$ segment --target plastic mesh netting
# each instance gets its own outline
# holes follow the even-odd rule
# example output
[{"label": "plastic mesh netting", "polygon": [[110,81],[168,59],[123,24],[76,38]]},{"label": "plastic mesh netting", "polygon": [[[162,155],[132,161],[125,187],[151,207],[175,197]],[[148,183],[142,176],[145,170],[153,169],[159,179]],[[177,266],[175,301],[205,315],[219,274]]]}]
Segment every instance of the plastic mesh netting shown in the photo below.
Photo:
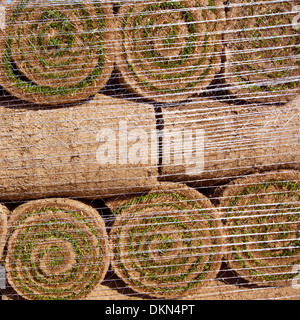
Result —
[{"label": "plastic mesh netting", "polygon": [[103,300],[300,299],[300,288],[300,4],[300,0],[180,0],[176,1],[160,0],[11,0],[0,3],[0,300]]}]

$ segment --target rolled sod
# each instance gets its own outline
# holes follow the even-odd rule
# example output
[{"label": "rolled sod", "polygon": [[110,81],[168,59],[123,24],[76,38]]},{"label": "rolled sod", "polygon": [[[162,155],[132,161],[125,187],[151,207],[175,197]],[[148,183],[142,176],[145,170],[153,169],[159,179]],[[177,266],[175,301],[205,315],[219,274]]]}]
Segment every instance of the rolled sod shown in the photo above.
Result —
[{"label": "rolled sod", "polygon": [[7,219],[9,214],[9,210],[4,205],[0,204],[0,262],[1,262],[3,251],[6,242],[7,226]]},{"label": "rolled sod", "polygon": [[280,1],[271,3],[267,0],[260,1],[254,4],[252,0],[240,1],[242,0],[230,0],[228,7],[226,33],[224,33],[227,55],[227,61],[225,67],[225,80],[227,85],[227,89],[237,98],[251,102],[272,102],[285,103],[291,100],[300,93],[299,87],[300,83],[299,73],[300,35],[300,29],[296,27],[294,23],[297,22],[297,10],[294,9],[300,5],[300,0]]},{"label": "rolled sod", "polygon": [[160,0],[155,2],[149,1],[138,2],[134,1],[125,1],[118,11],[117,33],[116,62],[122,81],[130,91],[152,101],[161,102],[167,102],[180,101],[203,91],[213,79],[214,75],[220,71],[222,48],[222,42],[221,31],[223,30],[225,18],[223,2],[219,0],[195,0],[172,1]]},{"label": "rolled sod", "polygon": [[300,97],[283,106],[251,104],[235,105],[206,98],[198,98],[188,103],[175,106],[162,108],[161,115],[164,126],[161,132],[162,158],[160,180],[183,182],[193,185],[204,186],[218,185],[228,182],[234,178],[242,175],[269,170],[286,169],[300,169],[300,133],[299,129],[300,113]]},{"label": "rolled sod", "polygon": [[222,227],[221,221],[216,210],[207,198],[195,190],[180,184],[167,184],[163,183],[144,195],[128,198],[123,200],[117,199],[108,200],[106,204],[111,210],[115,218],[110,234],[113,253],[112,268],[125,283],[136,292],[157,298],[166,298],[171,299],[193,294],[215,277],[220,268],[223,248]]},{"label": "rolled sod", "polygon": [[1,178],[0,193],[0,198],[10,200],[33,200],[38,198],[55,197],[74,197],[98,199],[116,195],[149,190],[157,183],[157,148],[156,123],[153,106],[117,99],[113,99],[103,95],[96,95],[93,100],[67,108],[56,108],[38,109],[22,107],[22,103],[11,108],[3,103],[6,107],[0,107],[0,134],[1,138],[0,153],[0,174]]},{"label": "rolled sod", "polygon": [[110,247],[104,221],[95,209],[75,200],[59,198],[52,198],[27,202],[13,210],[8,223],[10,228],[9,232],[8,249],[5,266],[7,271],[7,279],[17,293],[27,299],[40,300],[52,300],[77,299],[85,296],[104,278],[110,262]]},{"label": "rolled sod", "polygon": [[113,68],[114,54],[112,49],[114,21],[111,4],[92,0],[75,1],[69,0],[63,2],[46,0],[37,1],[29,0],[12,0],[6,7],[6,25],[0,41],[0,70],[1,74],[0,84],[13,95],[21,99],[36,103],[49,105],[74,102],[90,97],[104,87],[110,77]]},{"label": "rolled sod", "polygon": [[293,271],[293,267],[300,263],[300,220],[299,216],[300,204],[300,171],[274,171],[261,174],[256,174],[234,180],[221,192],[219,208],[223,211],[226,220],[224,231],[227,236],[225,257],[228,264],[241,277],[253,284],[275,286],[284,286],[291,285],[292,280],[296,275],[297,271]]}]

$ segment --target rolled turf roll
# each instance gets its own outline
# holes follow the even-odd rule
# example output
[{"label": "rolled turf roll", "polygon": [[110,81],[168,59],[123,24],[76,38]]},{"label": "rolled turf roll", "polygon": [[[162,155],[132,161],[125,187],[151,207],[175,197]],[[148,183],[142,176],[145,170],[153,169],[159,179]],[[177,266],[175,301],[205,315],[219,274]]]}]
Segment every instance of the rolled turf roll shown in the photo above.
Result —
[{"label": "rolled turf roll", "polygon": [[300,97],[283,106],[256,104],[235,105],[206,98],[197,98],[190,102],[176,106],[162,108],[161,114],[163,125],[161,132],[162,145],[161,180],[184,182],[192,185],[205,186],[218,185],[226,183],[238,176],[258,172],[282,169],[300,169],[300,132],[299,128],[300,114]]},{"label": "rolled turf roll", "polygon": [[92,96],[106,84],[110,77],[113,68],[114,58],[112,51],[112,46],[114,21],[111,4],[93,0],[68,0],[63,2],[59,1],[41,0],[37,1],[29,0],[14,0],[6,6],[6,22],[5,33],[1,34],[0,48],[1,52],[0,59],[0,84],[13,95],[21,99],[36,103],[49,105],[74,102]]},{"label": "rolled turf roll", "polygon": [[161,184],[145,195],[133,197],[125,200],[116,199],[107,201],[106,205],[110,208],[115,218],[110,234],[113,251],[112,267],[118,276],[136,292],[159,298],[174,298],[194,293],[198,289],[206,285],[208,281],[214,279],[220,268],[222,255],[222,227],[217,212],[208,199],[195,190],[179,184]]},{"label": "rolled turf roll", "polygon": [[96,284],[102,281],[108,268],[110,260],[110,245],[103,220],[96,210],[89,206],[75,200],[59,198],[36,200],[19,206],[13,211],[9,220],[9,230],[8,250],[6,261],[7,279],[17,293],[27,299],[60,299],[76,299],[81,298],[88,294]]},{"label": "rolled turf roll", "polygon": [[283,286],[289,285],[296,274],[292,267],[300,263],[300,218],[299,214],[300,208],[300,171],[272,171],[248,176],[234,180],[221,192],[219,208],[224,211],[226,219],[224,232],[227,236],[226,259],[230,267],[236,271],[239,276],[244,277],[248,282],[260,285]]},{"label": "rolled turf roll", "polygon": [[54,197],[107,198],[117,194],[137,192],[149,190],[157,183],[157,148],[156,125],[154,110],[152,106],[119,99],[115,99],[102,95],[98,95],[86,102],[67,108],[55,108],[37,109],[24,107],[21,101],[10,108],[10,102],[4,105],[8,107],[0,107],[0,135],[1,139],[0,150],[0,174],[1,178],[0,193],[0,200],[33,200],[39,198]]},{"label": "rolled turf roll", "polygon": [[118,31],[116,35],[118,42],[116,58],[117,64],[122,80],[132,92],[151,100],[159,102],[170,102],[183,100],[202,91],[206,88],[220,68],[221,60],[221,36],[225,15],[222,1],[218,0],[195,0],[172,1],[160,0],[158,1],[126,1],[119,10],[118,17]]},{"label": "rolled turf roll", "polygon": [[225,80],[227,84],[227,88],[236,98],[250,101],[251,102],[275,102],[284,103],[291,100],[300,92],[299,87],[300,83],[299,72],[300,36],[299,29],[293,24],[297,22],[297,12],[296,8],[300,5],[300,1],[298,0],[272,2],[265,0],[255,3],[251,0],[242,1],[240,0],[230,0],[227,13],[227,32],[225,33],[225,39],[227,54],[227,60],[225,68]]},{"label": "rolled turf roll", "polygon": [[6,206],[0,204],[0,262],[1,262],[3,251],[5,244],[6,240],[7,228],[7,218],[9,214],[9,210],[6,207]]}]

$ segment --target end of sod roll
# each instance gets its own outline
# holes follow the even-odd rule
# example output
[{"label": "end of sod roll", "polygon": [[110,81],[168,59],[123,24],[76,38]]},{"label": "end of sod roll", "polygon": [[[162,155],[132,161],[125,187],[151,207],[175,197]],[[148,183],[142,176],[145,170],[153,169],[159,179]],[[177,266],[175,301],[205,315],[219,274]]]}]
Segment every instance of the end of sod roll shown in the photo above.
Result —
[{"label": "end of sod roll", "polygon": [[0,84],[10,93],[19,98],[33,103],[50,105],[67,103],[71,103],[88,98],[98,92],[108,81],[113,70],[114,58],[113,46],[114,36],[114,18],[111,4],[92,0],[54,2],[50,0],[37,1],[29,0],[13,0],[6,5],[5,20],[5,30],[1,32],[0,49]]},{"label": "end of sod roll", "polygon": [[299,64],[299,57],[300,29],[295,27],[293,21],[297,16],[297,11],[293,10],[300,4],[299,0],[270,2],[266,0],[255,3],[252,1],[230,0],[226,14],[227,23],[224,35],[226,48],[225,80],[227,89],[238,99],[247,101],[251,103],[260,102],[267,103],[271,102],[276,103],[285,103],[295,98],[300,93]]},{"label": "end of sod roll", "polygon": [[6,242],[7,228],[7,220],[10,212],[7,207],[1,204],[0,205],[0,264],[2,260],[2,258],[3,250]]},{"label": "end of sod roll", "polygon": [[27,202],[13,210],[9,219],[9,231],[8,248],[5,263],[8,282],[17,293],[25,299],[34,300],[66,300],[83,298],[103,279],[108,269],[111,255],[110,246],[103,219],[94,208],[75,200],[59,198],[52,198]]},{"label": "end of sod roll", "polygon": [[168,183],[162,183],[155,187],[150,192],[124,200],[116,199],[107,200],[106,204],[111,210],[114,217],[114,222],[109,234],[111,240],[113,253],[112,268],[121,279],[132,289],[138,293],[157,298],[164,298],[171,299],[196,294],[200,288],[205,287],[210,281],[214,279],[220,268],[221,264],[223,245],[222,228],[220,217],[217,211],[206,197],[197,191],[182,184]]},{"label": "end of sod roll", "polygon": [[300,261],[300,233],[299,228],[300,192],[300,171],[280,170],[250,175],[234,180],[219,190],[219,208],[223,213],[225,219],[224,232],[227,240],[224,254],[229,267],[234,270],[241,277],[250,283],[259,286],[290,286],[295,275],[293,267],[299,265]]}]

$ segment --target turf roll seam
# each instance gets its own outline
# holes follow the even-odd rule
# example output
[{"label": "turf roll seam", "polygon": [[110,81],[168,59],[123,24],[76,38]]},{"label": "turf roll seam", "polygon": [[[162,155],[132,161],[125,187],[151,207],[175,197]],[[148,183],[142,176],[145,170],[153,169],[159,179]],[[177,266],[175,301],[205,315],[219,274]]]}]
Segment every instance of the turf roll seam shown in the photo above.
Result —
[{"label": "turf roll seam", "polygon": [[184,100],[203,91],[213,79],[214,75],[220,71],[222,44],[221,33],[225,19],[223,4],[220,0],[174,1],[159,0],[138,2],[134,1],[127,1],[119,9],[117,20],[117,46],[116,63],[122,82],[132,92],[152,101],[161,102],[171,102]]}]

